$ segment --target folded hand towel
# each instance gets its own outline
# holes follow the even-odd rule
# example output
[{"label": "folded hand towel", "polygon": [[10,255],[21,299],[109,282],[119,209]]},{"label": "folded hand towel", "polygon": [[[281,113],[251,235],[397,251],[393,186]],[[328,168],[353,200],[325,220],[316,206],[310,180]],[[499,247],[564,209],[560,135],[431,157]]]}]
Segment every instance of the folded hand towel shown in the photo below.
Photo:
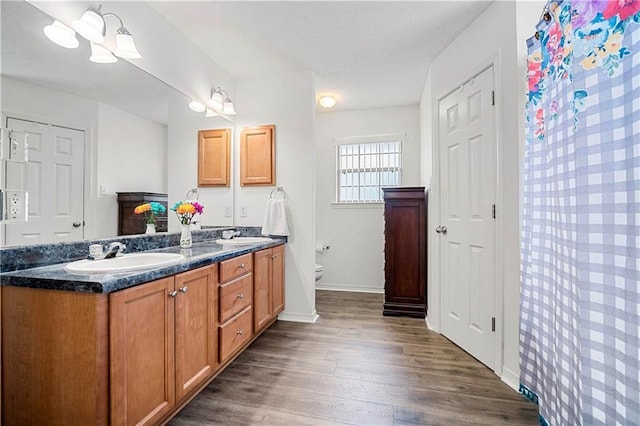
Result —
[{"label": "folded hand towel", "polygon": [[289,236],[289,230],[287,212],[286,199],[269,199],[266,208],[262,231],[262,235],[269,236],[267,235]]}]

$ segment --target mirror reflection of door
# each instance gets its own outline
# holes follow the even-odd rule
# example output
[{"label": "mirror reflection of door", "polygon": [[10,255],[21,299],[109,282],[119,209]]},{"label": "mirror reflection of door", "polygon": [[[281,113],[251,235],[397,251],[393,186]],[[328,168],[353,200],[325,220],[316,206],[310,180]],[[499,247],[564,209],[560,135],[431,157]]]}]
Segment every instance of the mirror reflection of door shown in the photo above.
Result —
[{"label": "mirror reflection of door", "polygon": [[[28,192],[28,222],[10,222],[5,225],[5,246],[64,242],[83,240],[83,216],[84,156],[85,136],[84,131],[8,117],[5,127],[28,134],[28,160],[26,172],[26,188]],[[23,188],[24,173],[18,168],[7,167],[7,187]]]}]

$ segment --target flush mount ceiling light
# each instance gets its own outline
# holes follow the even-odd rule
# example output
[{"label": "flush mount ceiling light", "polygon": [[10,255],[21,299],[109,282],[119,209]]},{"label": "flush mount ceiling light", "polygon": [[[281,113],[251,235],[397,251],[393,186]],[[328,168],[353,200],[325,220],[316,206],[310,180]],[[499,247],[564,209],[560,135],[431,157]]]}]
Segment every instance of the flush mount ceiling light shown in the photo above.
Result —
[{"label": "flush mount ceiling light", "polygon": [[204,112],[206,108],[205,105],[200,102],[196,100],[192,100],[189,104],[189,107],[192,111],[202,113],[200,112]]},{"label": "flush mount ceiling light", "polygon": [[56,19],[53,23],[44,27],[44,33],[50,40],[59,45],[66,48],[76,48],[79,46],[79,42],[76,36],[76,32],[71,28],[57,20]]},{"label": "flush mount ceiling light", "polygon": [[[100,63],[112,63],[117,61],[116,56],[128,59],[138,59],[142,57],[136,47],[131,33],[125,28],[122,20],[117,14],[109,12],[103,14],[101,10],[101,4],[97,8],[93,7],[88,8],[79,19],[73,20],[72,25],[74,30],[56,20],[53,24],[46,26],[44,30],[47,37],[56,43],[64,47],[70,48],[74,48],[78,46],[78,42],[75,36],[76,32],[91,42],[91,52],[90,61]],[[106,30],[105,17],[112,16],[118,19],[120,25],[116,32],[115,41],[115,50],[113,53],[103,45],[105,41]]]},{"label": "flush mount ceiling light", "polygon": [[335,97],[330,95],[323,95],[325,96],[320,97],[319,102],[322,107],[326,109],[330,109],[332,108],[336,105],[337,101]]}]

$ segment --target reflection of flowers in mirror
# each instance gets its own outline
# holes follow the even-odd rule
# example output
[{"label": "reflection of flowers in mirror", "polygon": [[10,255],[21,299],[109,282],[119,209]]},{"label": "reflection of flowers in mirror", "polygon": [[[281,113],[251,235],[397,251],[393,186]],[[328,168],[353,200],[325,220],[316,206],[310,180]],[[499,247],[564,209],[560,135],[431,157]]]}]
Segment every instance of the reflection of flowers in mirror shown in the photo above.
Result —
[{"label": "reflection of flowers in mirror", "polygon": [[141,204],[134,209],[134,213],[139,215],[143,215],[146,224],[156,224],[156,215],[162,214],[166,212],[166,207],[160,203],[156,202],[151,202],[149,203]]},{"label": "reflection of flowers in mirror", "polygon": [[181,201],[177,202],[171,207],[171,210],[175,211],[177,216],[179,220],[182,225],[189,225],[191,222],[195,214],[202,214],[204,207],[196,201],[190,200],[185,202]]}]

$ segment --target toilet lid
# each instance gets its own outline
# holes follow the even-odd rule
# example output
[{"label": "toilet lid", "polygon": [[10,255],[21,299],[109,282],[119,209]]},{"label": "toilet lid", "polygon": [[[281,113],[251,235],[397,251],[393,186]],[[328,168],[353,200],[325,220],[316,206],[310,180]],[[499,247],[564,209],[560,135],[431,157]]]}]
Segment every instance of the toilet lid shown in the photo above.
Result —
[{"label": "toilet lid", "polygon": [[323,266],[319,264],[315,264],[315,270],[316,272],[321,271],[323,270]]}]

